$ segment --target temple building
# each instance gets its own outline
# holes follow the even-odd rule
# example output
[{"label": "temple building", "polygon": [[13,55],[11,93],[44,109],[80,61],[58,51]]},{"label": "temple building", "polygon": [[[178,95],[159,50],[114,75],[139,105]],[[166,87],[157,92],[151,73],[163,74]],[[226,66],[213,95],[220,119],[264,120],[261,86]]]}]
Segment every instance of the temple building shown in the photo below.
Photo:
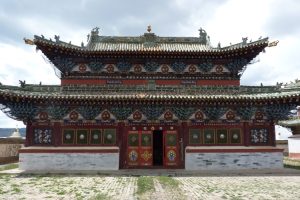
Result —
[{"label": "temple building", "polygon": [[268,47],[274,46],[278,42],[269,42],[267,37],[249,42],[246,37],[239,43],[224,47],[213,47],[205,30],[199,29],[199,37],[159,37],[148,28],[147,32],[137,37],[102,36],[99,32],[99,28],[94,28],[88,36],[88,43],[77,46],[70,43],[61,41],[59,35],[52,39],[47,39],[43,36],[34,36],[34,40],[24,39],[27,44],[33,45],[45,55],[54,68],[61,81],[61,85],[28,84],[24,81],[20,81],[20,86],[8,86],[3,83],[0,87],[0,98],[1,110],[13,119],[23,121],[26,125],[26,145],[20,151],[20,168],[27,171],[50,170],[113,170],[133,168],[173,168],[190,170],[268,168],[282,168],[283,150],[275,147],[275,124],[279,120],[287,119],[289,113],[299,105],[300,93],[299,88],[286,89],[281,83],[273,86],[240,86],[240,79],[247,66],[255,61],[256,57]]},{"label": "temple building", "polygon": [[[290,129],[292,133],[292,134],[288,139],[288,146],[289,158],[296,159],[300,159],[300,106],[298,106],[295,111],[296,111],[295,115],[289,116],[289,118],[285,120],[279,121],[278,124],[285,127]],[[293,89],[298,88],[296,89],[300,90],[300,81],[296,79],[295,83],[293,83],[289,84],[286,88],[289,89]]]}]

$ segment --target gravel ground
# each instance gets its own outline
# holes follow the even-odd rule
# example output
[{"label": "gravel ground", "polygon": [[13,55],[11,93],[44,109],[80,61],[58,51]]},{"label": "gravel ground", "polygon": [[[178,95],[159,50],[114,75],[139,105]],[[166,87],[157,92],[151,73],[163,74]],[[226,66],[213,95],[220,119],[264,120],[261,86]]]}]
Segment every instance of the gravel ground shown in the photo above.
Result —
[{"label": "gravel ground", "polygon": [[300,199],[300,178],[299,174],[291,175],[281,175],[235,176],[193,176],[171,177],[166,177],[162,183],[160,176],[151,176],[151,181],[153,181],[153,189],[143,194],[137,194],[138,182],[139,176],[111,175],[51,175],[7,174],[0,174],[0,199],[40,199],[99,199],[123,199],[127,200],[136,199],[147,199],[164,200],[169,199],[173,200],[180,199],[209,199],[213,200],[224,199],[277,199],[290,200]]}]

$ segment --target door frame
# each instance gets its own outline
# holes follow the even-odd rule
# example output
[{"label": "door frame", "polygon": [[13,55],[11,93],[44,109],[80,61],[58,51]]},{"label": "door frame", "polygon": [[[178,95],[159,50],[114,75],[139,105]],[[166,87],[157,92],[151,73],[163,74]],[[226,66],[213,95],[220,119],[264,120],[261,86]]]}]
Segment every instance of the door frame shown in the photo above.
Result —
[{"label": "door frame", "polygon": [[[130,168],[134,169],[135,168],[140,168],[144,169],[148,168],[175,169],[183,169],[184,167],[184,150],[181,148],[184,148],[184,133],[181,124],[171,125],[150,124],[148,125],[135,125],[129,124],[131,125],[126,125],[119,131],[120,137],[118,138],[122,138],[122,141],[120,141],[120,168],[126,169]],[[148,131],[152,130],[152,134],[154,130],[162,130],[163,132],[163,165],[161,166],[153,166],[153,161],[151,166],[138,166],[140,165],[132,166],[128,165],[127,160],[128,162],[128,135],[129,131]],[[178,157],[176,165],[166,165],[165,162],[166,164],[165,157],[166,159],[165,150],[165,134],[169,131],[176,131],[177,139],[176,147],[177,149],[177,153]],[[153,138],[153,134],[152,136],[152,140]],[[153,145],[153,140],[152,142]]]}]

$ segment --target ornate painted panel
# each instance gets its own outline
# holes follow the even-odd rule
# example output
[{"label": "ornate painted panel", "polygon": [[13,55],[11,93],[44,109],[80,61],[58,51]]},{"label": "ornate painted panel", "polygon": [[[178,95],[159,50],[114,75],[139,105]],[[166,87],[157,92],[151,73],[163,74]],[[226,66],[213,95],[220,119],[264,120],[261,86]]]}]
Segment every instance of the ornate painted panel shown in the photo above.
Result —
[{"label": "ornate painted panel", "polygon": [[34,129],[34,144],[52,144],[53,135],[52,134],[52,129],[44,128],[46,129],[41,128],[38,128]]},{"label": "ornate painted panel", "polygon": [[75,130],[73,129],[65,129],[64,128],[62,137],[63,144],[74,144],[75,140]]},{"label": "ornate painted panel", "polygon": [[196,145],[201,143],[202,141],[202,133],[201,129],[189,129],[189,144]]},{"label": "ornate painted panel", "polygon": [[101,144],[102,142],[102,130],[100,129],[91,129],[90,134],[90,144]]},{"label": "ornate painted panel", "polygon": [[104,129],[98,129],[80,128],[78,129],[63,129],[62,134],[62,143],[68,145],[115,145],[116,143],[116,129],[112,128]]},{"label": "ornate painted panel", "polygon": [[217,144],[227,144],[228,142],[228,136],[227,129],[217,129],[216,132],[216,136]]},{"label": "ornate painted panel", "polygon": [[250,136],[252,145],[253,144],[266,144],[268,143],[268,139],[269,135],[268,130],[265,128],[254,128],[250,130]]},{"label": "ornate painted panel", "polygon": [[241,144],[242,142],[242,134],[241,129],[237,128],[234,128],[229,130],[230,132],[230,143],[233,144]]},{"label": "ornate painted panel", "polygon": [[214,144],[215,142],[215,130],[210,128],[206,128],[208,129],[204,129],[203,133],[204,133],[203,135],[204,137],[203,142],[204,140],[204,144]]},{"label": "ornate painted panel", "polygon": [[177,131],[165,131],[164,134],[164,165],[167,166],[177,166],[180,158],[179,151],[179,147],[178,140]]},{"label": "ornate painted panel", "polygon": [[76,136],[76,143],[79,144],[88,144],[88,140],[89,130],[85,129],[79,129],[78,131],[77,129]]},{"label": "ornate painted panel", "polygon": [[104,129],[103,136],[103,144],[106,145],[115,145],[116,143],[116,129]]}]

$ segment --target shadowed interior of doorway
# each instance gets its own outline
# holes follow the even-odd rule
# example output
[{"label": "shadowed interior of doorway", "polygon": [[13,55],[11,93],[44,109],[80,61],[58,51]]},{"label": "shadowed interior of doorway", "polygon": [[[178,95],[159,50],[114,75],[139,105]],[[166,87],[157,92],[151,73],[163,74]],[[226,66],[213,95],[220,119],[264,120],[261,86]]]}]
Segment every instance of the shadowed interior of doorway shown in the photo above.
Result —
[{"label": "shadowed interior of doorway", "polygon": [[159,130],[154,130],[153,133],[153,165],[156,166],[162,166],[163,164],[163,131]]}]

